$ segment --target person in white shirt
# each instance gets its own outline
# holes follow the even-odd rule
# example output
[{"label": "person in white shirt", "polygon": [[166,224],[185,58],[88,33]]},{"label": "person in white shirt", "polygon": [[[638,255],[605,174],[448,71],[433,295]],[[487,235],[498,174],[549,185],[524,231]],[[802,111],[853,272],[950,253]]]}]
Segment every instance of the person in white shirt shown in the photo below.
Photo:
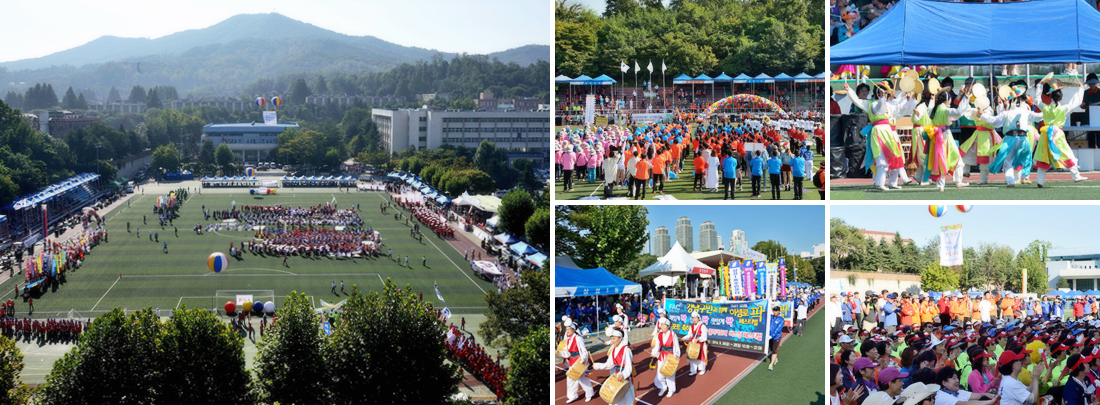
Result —
[{"label": "person in white shirt", "polygon": [[842,319],[843,313],[840,304],[836,295],[835,294],[830,297],[830,302],[828,306],[827,311],[832,322],[830,336],[836,336],[841,329],[843,320]]},{"label": "person in white shirt", "polygon": [[798,336],[803,336],[804,331],[807,319],[807,309],[808,307],[804,297],[798,306],[796,318],[797,322]]},{"label": "person in white shirt", "polygon": [[[1024,366],[1022,362],[1032,350],[1023,350],[1019,353],[1006,349],[1000,356],[997,364],[998,370],[1003,376],[998,390],[1001,405],[1022,405],[1026,403],[1033,403],[1039,399],[1039,381],[1043,378],[1033,378],[1029,387],[1018,380],[1018,375]],[[1040,376],[1045,372],[1046,364],[1041,361],[1034,365],[1032,376]]]},{"label": "person in white shirt", "polygon": [[993,305],[990,299],[991,297],[990,293],[986,292],[983,297],[983,300],[979,304],[978,308],[980,313],[981,319],[984,324],[990,322],[991,316],[991,312],[993,309]]},{"label": "person in white shirt", "polygon": [[690,367],[689,375],[696,375],[697,372],[700,376],[706,373],[707,359],[707,342],[708,330],[706,325],[701,319],[700,314],[696,311],[691,313],[691,318],[693,323],[689,330],[688,335],[681,339],[686,342],[694,342],[700,344],[699,358],[694,360],[688,359]]},{"label": "person in white shirt", "polygon": [[952,367],[943,367],[936,374],[936,380],[940,383],[941,389],[937,394],[935,400],[935,405],[992,405],[996,403],[997,399],[997,395],[986,393],[973,393],[961,389],[959,385],[959,372]]},{"label": "person in white shirt", "polygon": [[[564,360],[566,368],[571,367],[576,361],[588,362],[589,354],[582,339],[575,333],[575,326],[570,318],[562,322],[565,329],[565,349],[558,352]],[[586,397],[586,402],[591,400],[594,395],[594,393],[591,381],[587,376],[583,375],[575,381],[566,377],[567,385],[567,402],[572,402],[579,399],[578,388],[583,389]]]},{"label": "person in white shirt", "polygon": [[657,369],[659,372],[655,373],[654,386],[659,389],[658,396],[663,396],[667,391],[667,396],[671,397],[676,390],[675,375],[668,377],[664,376],[659,370],[665,365],[666,361],[670,356],[678,358],[681,356],[680,348],[674,332],[670,330],[671,323],[668,318],[661,318],[658,323],[660,331],[655,338],[656,344],[652,349],[651,356],[658,359]]},{"label": "person in white shirt", "polygon": [[609,354],[606,361],[602,363],[593,363],[593,369],[598,370],[612,370],[609,378],[613,378],[626,382],[623,389],[627,390],[620,401],[609,405],[632,405],[635,401],[635,395],[632,377],[633,369],[632,351],[624,340],[624,332],[616,328],[609,328],[604,332],[610,339]]}]

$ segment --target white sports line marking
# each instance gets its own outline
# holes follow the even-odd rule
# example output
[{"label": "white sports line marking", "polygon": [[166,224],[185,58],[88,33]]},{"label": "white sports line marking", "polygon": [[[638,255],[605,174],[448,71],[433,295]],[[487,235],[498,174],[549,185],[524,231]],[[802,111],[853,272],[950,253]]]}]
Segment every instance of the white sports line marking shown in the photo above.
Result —
[{"label": "white sports line marking", "polygon": [[104,294],[100,299],[92,308],[90,311],[94,311],[95,309],[102,300],[113,288],[122,277],[120,276]]},{"label": "white sports line marking", "polygon": [[[479,285],[459,266],[452,260],[436,245],[429,238],[429,242],[449,261],[460,271],[460,273],[467,277],[478,289],[482,291],[483,294],[488,293]],[[381,200],[385,201],[384,198]],[[379,195],[380,199],[382,197]]]}]

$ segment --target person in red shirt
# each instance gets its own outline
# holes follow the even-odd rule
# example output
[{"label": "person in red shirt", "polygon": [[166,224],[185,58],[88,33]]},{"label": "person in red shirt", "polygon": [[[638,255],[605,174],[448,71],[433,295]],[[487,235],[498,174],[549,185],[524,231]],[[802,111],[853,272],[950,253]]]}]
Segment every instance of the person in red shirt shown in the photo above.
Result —
[{"label": "person in red shirt", "polygon": [[650,176],[651,165],[649,160],[653,158],[653,152],[649,151],[641,160],[640,158],[636,165],[636,175],[637,187],[635,197],[634,195],[636,201],[640,198],[644,200],[647,187]]},{"label": "person in red shirt", "polygon": [[693,192],[701,190],[703,185],[705,184],[705,173],[707,166],[706,160],[696,151],[693,163],[694,168]]}]

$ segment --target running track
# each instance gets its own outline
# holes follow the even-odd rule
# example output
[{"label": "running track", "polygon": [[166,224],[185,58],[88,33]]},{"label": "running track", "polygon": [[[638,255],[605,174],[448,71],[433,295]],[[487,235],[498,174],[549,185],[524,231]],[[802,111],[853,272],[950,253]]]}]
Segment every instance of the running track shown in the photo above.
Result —
[{"label": "running track", "polygon": [[[638,404],[646,405],[665,404],[712,404],[723,396],[726,392],[764,360],[764,354],[713,348],[709,349],[706,373],[701,376],[689,376],[689,365],[684,358],[676,372],[677,392],[670,398],[657,396],[658,391],[653,384],[656,369],[648,369],[652,357],[649,352],[651,344],[647,341],[640,345],[635,343],[633,353],[634,366],[638,374],[634,377],[635,391]],[[566,404],[566,381],[565,370],[560,362],[555,364],[555,383],[554,388],[555,404]],[[589,372],[589,378],[593,380],[594,396],[591,403],[606,404],[599,396],[599,390],[603,381],[609,377],[609,370],[599,370]],[[592,357],[595,362],[606,362],[607,350],[597,353],[592,353]],[[573,403],[582,405],[584,393],[579,391],[579,400]],[[807,317],[813,316],[824,306],[820,304]],[[786,342],[790,335],[787,331],[782,338],[782,342]],[[682,353],[686,353],[686,349],[681,347]]]}]

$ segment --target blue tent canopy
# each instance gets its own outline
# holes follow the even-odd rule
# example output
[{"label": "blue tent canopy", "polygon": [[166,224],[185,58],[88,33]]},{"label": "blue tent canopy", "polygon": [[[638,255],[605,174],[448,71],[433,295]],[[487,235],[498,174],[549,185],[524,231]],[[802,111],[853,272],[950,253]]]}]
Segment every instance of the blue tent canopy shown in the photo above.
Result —
[{"label": "blue tent canopy", "polygon": [[42,190],[19,199],[6,206],[5,209],[12,210],[19,210],[34,206],[40,203],[50,201],[54,197],[76,188],[84,184],[98,179],[100,175],[92,173],[84,173],[46,187]]},{"label": "blue tent canopy", "polygon": [[618,83],[614,79],[605,74],[593,79],[595,81],[600,81],[614,83]]},{"label": "blue tent canopy", "polygon": [[641,293],[641,286],[618,277],[603,268],[585,269],[574,269],[562,267],[555,267],[554,271],[555,281],[555,297],[569,297]]},{"label": "blue tent canopy", "polygon": [[764,73],[761,73],[750,80],[747,82],[752,83],[770,83],[774,82],[774,79],[770,76]]},{"label": "blue tent canopy", "polygon": [[826,76],[825,72],[821,72],[813,77],[815,79],[825,79],[826,77]]},{"label": "blue tent canopy", "polygon": [[713,81],[713,78],[710,77],[705,74],[701,74],[697,77],[693,79],[698,81],[700,80],[703,81]]},{"label": "blue tent canopy", "polygon": [[735,83],[749,83],[747,82],[753,78],[743,73],[737,76],[733,79]]},{"label": "blue tent canopy", "polygon": [[441,204],[446,204],[451,202],[451,200],[445,196],[441,195],[439,195],[435,200]]},{"label": "blue tent canopy", "polygon": [[1085,291],[1083,294],[1087,296],[1100,296],[1100,291],[1098,291],[1094,289],[1092,289]]},{"label": "blue tent canopy", "polygon": [[794,80],[794,78],[784,73],[780,73],[779,75],[775,76],[774,80],[779,81],[789,81]]},{"label": "blue tent canopy", "polygon": [[1043,295],[1045,296],[1054,297],[1060,297],[1064,296],[1064,293],[1058,290],[1053,290]]},{"label": "blue tent canopy", "polygon": [[510,235],[506,233],[502,233],[494,236],[494,238],[498,241],[506,245],[514,244],[519,241],[519,240]]},{"label": "blue tent canopy", "polygon": [[[865,30],[830,49],[831,64],[886,65],[984,65],[1089,62],[1100,62],[1100,13],[1083,0],[1035,0],[1006,3],[953,3],[929,0],[904,0],[897,3]],[[945,27],[966,27],[965,31]],[[1011,40],[1006,40],[1005,34],[1011,35]]]},{"label": "blue tent canopy", "polygon": [[687,81],[693,80],[693,78],[683,73],[675,78],[674,77],[673,83],[676,84],[682,84]]},{"label": "blue tent canopy", "polygon": [[807,82],[815,77],[808,75],[804,72],[792,77],[794,78],[796,82],[801,83]]},{"label": "blue tent canopy", "polygon": [[733,78],[727,75],[723,72],[718,76],[713,79],[714,82],[729,82],[733,81]]},{"label": "blue tent canopy", "polygon": [[1074,298],[1079,297],[1084,295],[1084,294],[1078,291],[1071,291],[1062,295],[1063,298]]},{"label": "blue tent canopy", "polygon": [[529,255],[531,254],[538,253],[538,251],[524,242],[518,242],[511,245],[510,248],[517,253],[523,256]]},{"label": "blue tent canopy", "polygon": [[542,263],[547,260],[547,256],[541,253],[535,253],[535,254],[527,256],[528,261],[529,261],[538,268],[542,268]]},{"label": "blue tent canopy", "polygon": [[558,83],[568,83],[572,81],[574,79],[572,79],[567,76],[563,75],[560,75],[555,78],[555,82]]}]

